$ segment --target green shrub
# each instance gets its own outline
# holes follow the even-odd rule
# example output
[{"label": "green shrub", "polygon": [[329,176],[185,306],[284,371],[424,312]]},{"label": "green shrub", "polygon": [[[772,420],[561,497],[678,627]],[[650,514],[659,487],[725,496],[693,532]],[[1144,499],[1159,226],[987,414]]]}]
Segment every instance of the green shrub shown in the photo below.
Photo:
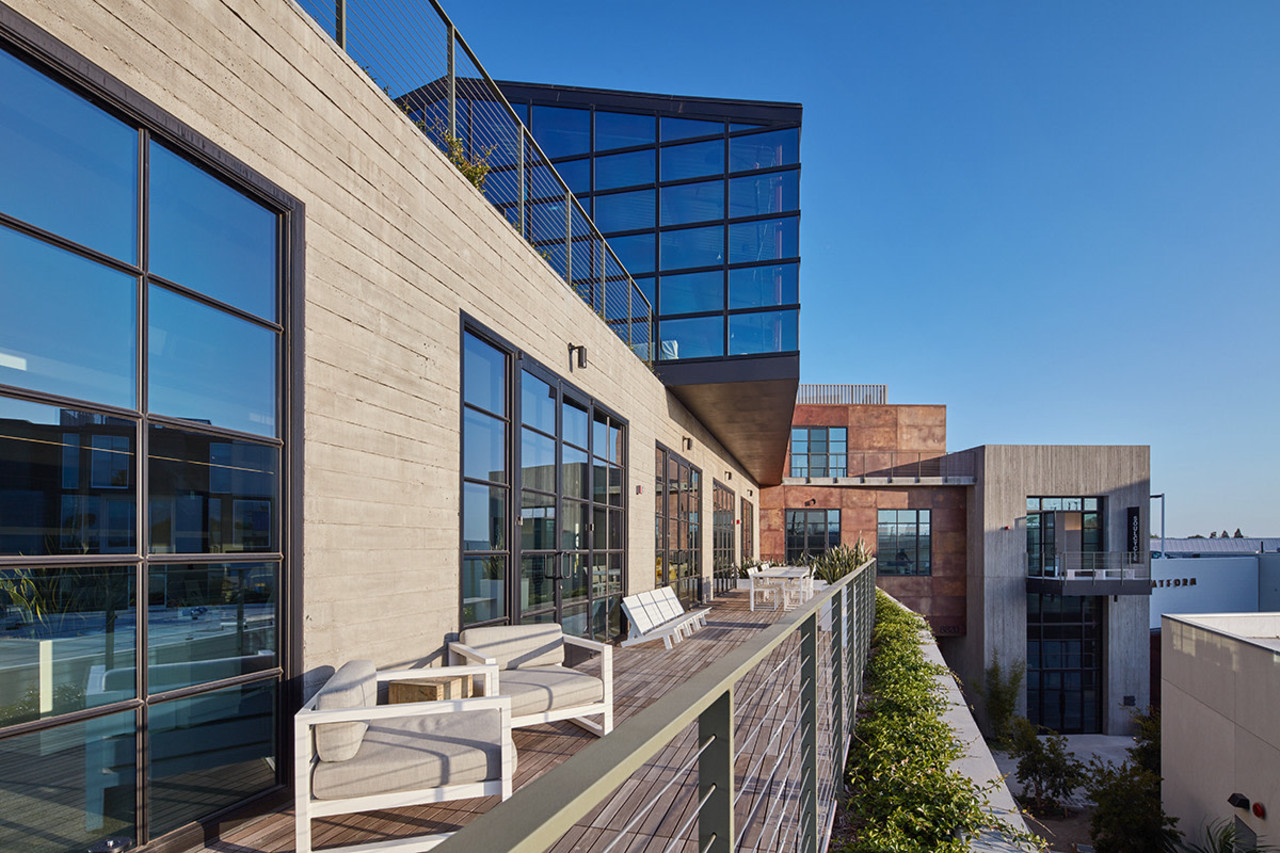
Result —
[{"label": "green shrub", "polygon": [[1130,761],[1117,765],[1094,760],[1091,764],[1087,790],[1095,805],[1091,821],[1091,837],[1098,853],[1164,853],[1175,850],[1181,834],[1176,828],[1177,819],[1164,815],[1160,797],[1160,777]]},{"label": "green shrub", "polygon": [[947,670],[924,660],[920,634],[928,629],[923,619],[896,606],[888,597],[878,591],[872,656],[867,667],[863,716],[855,731],[848,767],[849,797],[846,805],[855,839],[843,848],[848,853],[967,851],[968,837],[983,829],[992,830],[1009,840],[1027,842],[1033,838],[989,814],[985,792],[971,780],[948,766],[963,754],[963,745],[941,717],[947,702],[936,678]]},{"label": "green shrub", "polygon": [[1024,717],[1015,717],[1010,724],[1012,744],[1011,755],[1019,759],[1015,773],[1019,782],[1032,788],[1035,810],[1041,814],[1047,809],[1058,807],[1061,800],[1077,787],[1086,782],[1085,765],[1066,749],[1067,738],[1048,729],[1044,735]]},{"label": "green shrub", "polygon": [[1012,743],[1011,726],[1020,696],[1022,683],[1025,673],[1025,662],[1019,661],[1005,669],[1001,664],[997,651],[985,672],[985,683],[978,691],[984,702],[985,715],[993,745],[1001,749],[1009,749]]}]

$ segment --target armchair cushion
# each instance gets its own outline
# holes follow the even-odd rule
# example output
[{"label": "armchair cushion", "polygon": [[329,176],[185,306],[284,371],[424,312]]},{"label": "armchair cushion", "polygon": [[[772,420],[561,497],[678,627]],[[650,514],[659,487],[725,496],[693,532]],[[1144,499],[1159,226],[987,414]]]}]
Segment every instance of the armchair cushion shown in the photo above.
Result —
[{"label": "armchair cushion", "polygon": [[321,800],[352,798],[401,791],[420,790],[497,779],[502,776],[501,747],[503,737],[500,712],[494,710],[434,714],[377,720],[368,725],[354,758],[343,761],[316,762],[312,772],[312,795]]},{"label": "armchair cushion", "polygon": [[499,689],[502,695],[511,696],[513,717],[541,713],[556,709],[585,705],[603,701],[604,695],[604,684],[600,678],[557,665],[553,666],[524,667],[503,671],[499,678]]},{"label": "armchair cushion", "polygon": [[[559,624],[546,624],[484,627],[464,630],[460,635],[460,642],[489,657],[496,659],[499,670],[509,670],[562,665],[564,661],[563,631]],[[505,693],[506,678],[500,678],[501,690]],[[512,713],[520,714],[518,707]]]},{"label": "armchair cushion", "polygon": [[[375,706],[377,702],[376,670],[372,662],[367,660],[351,660],[335,672],[317,694],[316,709],[323,711]],[[321,762],[344,762],[356,756],[369,725],[365,720],[317,724],[314,729],[316,753]]]}]

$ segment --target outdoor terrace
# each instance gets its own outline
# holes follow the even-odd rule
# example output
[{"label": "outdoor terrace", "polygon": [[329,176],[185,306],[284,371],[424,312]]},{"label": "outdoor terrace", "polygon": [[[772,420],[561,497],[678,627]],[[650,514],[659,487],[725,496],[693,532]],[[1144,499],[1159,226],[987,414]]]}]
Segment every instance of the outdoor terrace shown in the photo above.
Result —
[{"label": "outdoor terrace", "polygon": [[[615,731],[603,741],[567,722],[515,730],[518,763],[514,796],[473,837],[452,839],[437,849],[590,851],[822,850],[828,835],[870,629],[874,570],[871,565],[791,612],[749,609],[746,591],[732,591],[713,601],[706,627],[667,650],[658,642],[614,650]],[[497,797],[314,821],[314,842],[318,848],[458,829],[499,805]],[[234,828],[196,849],[216,853],[280,853],[294,849],[294,811],[286,808]],[[718,787],[736,793],[730,816],[717,811],[707,780],[717,774],[708,745],[708,719],[732,708],[733,784]],[[538,785],[538,781],[561,766],[566,770]],[[707,826],[719,826],[721,835],[710,834]],[[520,823],[540,824],[532,833]]]}]

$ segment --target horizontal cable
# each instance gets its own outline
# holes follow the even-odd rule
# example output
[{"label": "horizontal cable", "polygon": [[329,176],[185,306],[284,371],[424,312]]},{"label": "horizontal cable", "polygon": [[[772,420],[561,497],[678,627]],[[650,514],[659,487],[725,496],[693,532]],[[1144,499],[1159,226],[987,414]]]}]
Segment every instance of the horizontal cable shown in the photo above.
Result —
[{"label": "horizontal cable", "polygon": [[707,740],[691,757],[686,763],[673,774],[671,779],[643,805],[638,809],[632,820],[623,827],[601,853],[610,853],[623,837],[635,827],[645,815],[658,801],[684,774],[688,772],[715,740],[716,736],[712,735]]}]

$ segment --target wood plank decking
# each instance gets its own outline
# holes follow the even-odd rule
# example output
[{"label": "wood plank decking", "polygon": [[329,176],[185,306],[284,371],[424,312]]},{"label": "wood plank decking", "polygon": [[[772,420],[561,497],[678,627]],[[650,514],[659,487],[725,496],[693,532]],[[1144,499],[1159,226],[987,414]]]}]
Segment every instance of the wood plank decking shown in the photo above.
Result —
[{"label": "wood plank decking", "polygon": [[[797,713],[792,702],[799,666],[793,637],[738,684],[735,695],[736,780],[742,795],[734,812],[740,834],[754,813],[743,840],[743,850],[791,850],[794,820],[776,815],[777,806],[795,802],[796,785],[783,778],[793,756],[784,745],[792,737]],[[706,627],[668,651],[660,641],[614,651],[615,720],[618,726],[672,688],[755,635],[784,614],[768,611],[749,611],[745,592],[735,591],[715,600]],[[604,850],[650,798],[656,795],[694,754],[696,725],[689,727],[550,849],[560,853]],[[312,821],[315,845],[319,847],[454,830],[497,804],[496,797]],[[697,768],[682,775],[612,850],[618,853],[650,850],[680,853],[696,850],[697,825],[680,837],[694,841],[672,841],[696,807]],[[518,753],[517,790],[597,739],[568,722],[518,729],[513,733]],[[228,831],[193,851],[216,853],[283,853],[294,850],[294,818],[292,808],[269,814]],[[774,782],[766,782],[775,763],[779,766]],[[775,817],[765,826],[764,814],[771,813]],[[744,785],[749,771],[754,780]]]}]

